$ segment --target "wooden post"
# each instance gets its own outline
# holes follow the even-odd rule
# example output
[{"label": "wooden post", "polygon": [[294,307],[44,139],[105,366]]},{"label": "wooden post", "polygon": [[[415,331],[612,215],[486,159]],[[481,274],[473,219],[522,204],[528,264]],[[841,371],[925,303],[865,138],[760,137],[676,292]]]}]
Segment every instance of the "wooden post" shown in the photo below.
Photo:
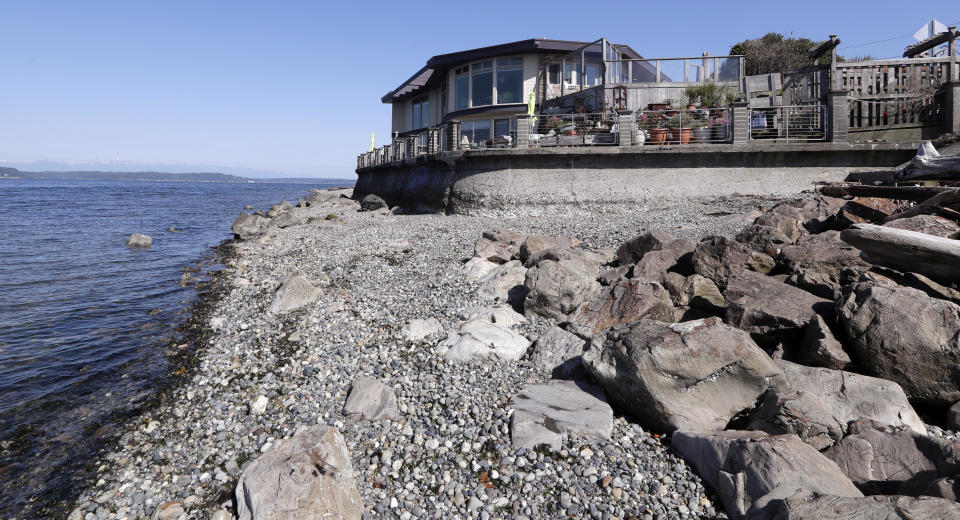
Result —
[{"label": "wooden post", "polygon": [[[830,65],[831,83],[831,90],[839,90],[839,85],[836,80],[837,72],[837,56],[836,45],[833,45],[831,51],[831,61]],[[835,42],[837,38],[837,34],[831,34],[830,39],[831,43]]]}]

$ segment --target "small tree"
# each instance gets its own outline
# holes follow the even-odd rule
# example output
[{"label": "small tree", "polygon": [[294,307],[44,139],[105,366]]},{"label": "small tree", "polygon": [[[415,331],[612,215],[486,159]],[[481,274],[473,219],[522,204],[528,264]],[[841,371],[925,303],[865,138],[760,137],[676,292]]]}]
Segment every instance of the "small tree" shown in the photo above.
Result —
[{"label": "small tree", "polygon": [[[753,75],[792,71],[812,64],[808,53],[816,47],[818,43],[806,38],[788,38],[778,33],[771,32],[759,38],[749,39],[734,45],[730,51],[730,55],[745,55],[745,75]],[[820,63],[829,63],[829,55],[820,58]]]}]

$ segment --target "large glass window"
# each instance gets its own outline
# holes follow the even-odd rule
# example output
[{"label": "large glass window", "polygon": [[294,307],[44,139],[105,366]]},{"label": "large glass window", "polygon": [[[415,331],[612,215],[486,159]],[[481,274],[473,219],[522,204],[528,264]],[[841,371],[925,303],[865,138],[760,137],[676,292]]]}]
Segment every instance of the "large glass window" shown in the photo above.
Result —
[{"label": "large glass window", "polygon": [[413,115],[413,124],[412,129],[420,129],[429,126],[429,99],[425,97],[413,101],[411,106]]},{"label": "large glass window", "polygon": [[522,103],[523,79],[523,58],[503,58],[497,60],[497,104]]},{"label": "large glass window", "polygon": [[556,85],[560,83],[560,64],[555,63],[548,66],[548,84]]},{"label": "large glass window", "polygon": [[476,63],[471,66],[472,83],[472,106],[481,106],[493,104],[493,61],[485,61]]},{"label": "large glass window", "polygon": [[600,84],[599,69],[598,65],[588,64],[585,67],[585,86],[594,86]]},{"label": "large glass window", "polygon": [[574,63],[566,63],[564,67],[564,80],[567,85],[578,85],[578,64]]},{"label": "large glass window", "polygon": [[468,108],[470,99],[470,79],[468,67],[461,67],[455,71],[455,109],[460,110]]},{"label": "large glass window", "polygon": [[490,138],[490,120],[479,120],[475,121],[466,121],[461,123],[461,143],[465,141],[469,144],[477,146],[485,146]]}]

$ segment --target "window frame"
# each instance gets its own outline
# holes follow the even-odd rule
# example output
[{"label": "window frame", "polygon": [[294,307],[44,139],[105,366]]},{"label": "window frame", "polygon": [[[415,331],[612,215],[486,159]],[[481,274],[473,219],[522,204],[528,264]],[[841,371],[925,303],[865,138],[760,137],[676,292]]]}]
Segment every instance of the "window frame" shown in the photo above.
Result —
[{"label": "window frame", "polygon": [[[464,110],[474,108],[503,105],[522,104],[524,98],[526,63],[525,55],[506,55],[464,63],[457,67],[453,68],[453,93],[452,97],[453,111]],[[519,68],[521,74],[519,102],[511,103],[498,103],[499,94],[497,86],[499,62],[506,59],[507,63],[503,70],[515,70]],[[491,83],[491,104],[474,104],[474,76],[483,73],[492,72]],[[458,79],[467,78],[466,105],[462,106],[458,104]],[[482,68],[483,63],[490,63],[489,68]],[[448,113],[446,104],[442,109],[444,114]],[[478,64],[482,66],[476,71],[473,67]]]}]

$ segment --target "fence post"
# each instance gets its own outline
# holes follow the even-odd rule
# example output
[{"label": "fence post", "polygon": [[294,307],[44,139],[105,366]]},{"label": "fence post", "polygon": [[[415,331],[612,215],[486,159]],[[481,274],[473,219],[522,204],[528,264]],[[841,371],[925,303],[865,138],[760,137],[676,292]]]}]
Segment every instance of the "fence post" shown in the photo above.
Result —
[{"label": "fence post", "polygon": [[619,146],[633,146],[635,139],[635,131],[634,126],[635,118],[633,110],[623,110],[618,112]]},{"label": "fence post", "polygon": [[849,109],[848,92],[843,90],[831,90],[828,96],[828,120],[830,124],[830,142],[838,143],[841,142],[848,142],[849,118]]},{"label": "fence post", "polygon": [[732,109],[733,115],[733,144],[738,145],[742,145],[747,144],[749,136],[750,124],[749,117],[748,102],[735,102]]},{"label": "fence post", "polygon": [[956,80],[946,85],[945,104],[946,102],[945,126],[944,130],[947,132],[952,132],[956,134],[960,133],[960,82]]},{"label": "fence post", "polygon": [[446,128],[448,137],[448,141],[449,151],[460,150],[460,121],[449,121]]},{"label": "fence post", "polygon": [[529,137],[530,133],[530,119],[528,114],[521,114],[516,116],[517,121],[516,132],[516,147],[521,149],[529,147],[530,141]]}]

